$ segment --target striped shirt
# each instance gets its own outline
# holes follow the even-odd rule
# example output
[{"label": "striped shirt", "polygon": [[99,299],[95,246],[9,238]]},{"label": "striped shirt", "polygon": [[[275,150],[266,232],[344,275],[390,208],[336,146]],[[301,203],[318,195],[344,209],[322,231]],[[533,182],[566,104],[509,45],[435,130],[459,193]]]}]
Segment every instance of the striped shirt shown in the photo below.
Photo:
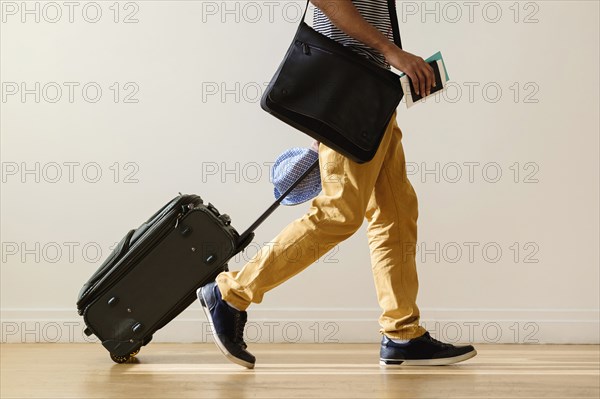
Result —
[{"label": "striped shirt", "polygon": [[[313,18],[313,29],[322,34],[331,38],[384,67],[390,69],[389,64],[381,53],[348,35],[334,25],[324,13],[316,7],[314,7]],[[352,0],[354,5],[364,19],[375,27],[391,41],[393,41],[393,34],[387,2],[386,0]]]}]

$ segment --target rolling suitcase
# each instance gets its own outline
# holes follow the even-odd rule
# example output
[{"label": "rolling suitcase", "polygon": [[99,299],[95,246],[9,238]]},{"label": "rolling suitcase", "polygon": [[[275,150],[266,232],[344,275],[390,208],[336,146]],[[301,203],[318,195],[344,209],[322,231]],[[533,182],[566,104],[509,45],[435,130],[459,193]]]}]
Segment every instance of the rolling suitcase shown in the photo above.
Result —
[{"label": "rolling suitcase", "polygon": [[124,363],[139,352],[140,348],[150,342],[154,333],[172,320],[195,301],[198,288],[214,280],[220,272],[227,270],[227,262],[236,254],[244,250],[254,237],[254,231],[280,204],[281,200],[291,192],[318,164],[318,159],[246,230],[240,235],[232,225],[228,215],[220,213],[211,203],[205,204],[201,197],[194,195],[179,195],[164,206],[139,227],[129,231],[105,261],[83,286],[78,296],[77,307],[79,315],[83,316],[86,327],[84,331],[87,336],[94,334],[109,352],[111,359],[117,363]]}]

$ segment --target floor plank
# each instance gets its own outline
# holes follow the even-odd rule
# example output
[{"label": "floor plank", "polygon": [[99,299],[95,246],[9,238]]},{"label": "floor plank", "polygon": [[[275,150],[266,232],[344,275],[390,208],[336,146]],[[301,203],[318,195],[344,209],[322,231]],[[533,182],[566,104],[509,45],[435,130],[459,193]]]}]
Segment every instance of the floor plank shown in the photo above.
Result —
[{"label": "floor plank", "polygon": [[98,344],[0,344],[1,369],[0,374],[0,397],[5,398],[336,398],[559,398],[600,398],[600,347],[592,345],[477,345],[478,356],[453,366],[381,368],[378,364],[378,346],[370,344],[255,344],[250,348],[258,359],[255,370],[247,370],[226,361],[213,344],[164,344],[156,343],[144,348],[133,362],[120,365],[112,363],[106,351]]}]

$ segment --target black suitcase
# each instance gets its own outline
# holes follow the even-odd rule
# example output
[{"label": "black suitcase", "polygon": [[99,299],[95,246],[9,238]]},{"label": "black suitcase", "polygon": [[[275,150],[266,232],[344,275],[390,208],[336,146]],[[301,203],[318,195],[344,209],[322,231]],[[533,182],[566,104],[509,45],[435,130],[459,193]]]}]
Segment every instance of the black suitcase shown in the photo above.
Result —
[{"label": "black suitcase", "polygon": [[109,352],[112,360],[118,363],[124,363],[139,352],[140,348],[150,342],[154,333],[172,320],[195,301],[198,288],[214,280],[219,273],[227,269],[227,262],[236,254],[244,250],[254,237],[254,231],[279,205],[282,199],[292,191],[294,187],[319,164],[316,160],[303,175],[295,182],[242,234],[238,234],[227,214],[221,214],[211,203],[206,204],[198,195],[180,195],[165,205],[137,229],[129,231],[106,260],[84,285],[79,294],[77,305],[79,315],[83,316],[86,327],[84,331],[87,336],[95,334]]}]

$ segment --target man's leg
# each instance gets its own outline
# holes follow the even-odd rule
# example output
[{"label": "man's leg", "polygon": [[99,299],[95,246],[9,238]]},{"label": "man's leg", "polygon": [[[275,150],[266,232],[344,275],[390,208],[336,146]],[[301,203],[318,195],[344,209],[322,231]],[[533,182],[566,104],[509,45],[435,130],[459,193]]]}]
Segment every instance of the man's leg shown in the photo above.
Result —
[{"label": "man's leg", "polygon": [[418,279],[415,258],[417,235],[417,224],[418,210],[416,194],[406,175],[404,154],[401,142],[402,134],[395,122],[392,137],[369,201],[365,216],[369,222],[368,235],[373,273],[379,302],[383,310],[380,320],[381,330],[383,334],[380,352],[380,363],[385,366],[405,364],[410,365],[440,365],[451,364],[466,360],[476,355],[476,351],[471,345],[455,346],[435,340],[419,323],[420,314],[417,304]]},{"label": "man's leg", "polygon": [[217,284],[224,300],[239,310],[245,310],[252,302],[260,303],[265,292],[277,286],[298,273],[314,262],[340,242],[351,236],[362,224],[369,199],[392,140],[396,114],[394,114],[388,126],[376,155],[371,161],[361,164],[352,161],[324,145],[319,145],[319,158],[323,192],[313,200],[310,209],[305,215],[291,223],[267,245],[262,248],[239,272],[222,272],[217,278]]},{"label": "man's leg", "polygon": [[418,206],[416,194],[406,175],[404,153],[401,142],[402,133],[394,121],[393,134],[378,177],[371,195],[365,215],[369,223],[367,232],[371,256],[372,269],[379,303],[383,311],[380,318],[381,332],[391,338],[406,340],[423,335],[427,331],[419,325],[420,313],[416,303],[418,287],[418,279],[415,260],[415,252],[417,236],[417,228]]}]

